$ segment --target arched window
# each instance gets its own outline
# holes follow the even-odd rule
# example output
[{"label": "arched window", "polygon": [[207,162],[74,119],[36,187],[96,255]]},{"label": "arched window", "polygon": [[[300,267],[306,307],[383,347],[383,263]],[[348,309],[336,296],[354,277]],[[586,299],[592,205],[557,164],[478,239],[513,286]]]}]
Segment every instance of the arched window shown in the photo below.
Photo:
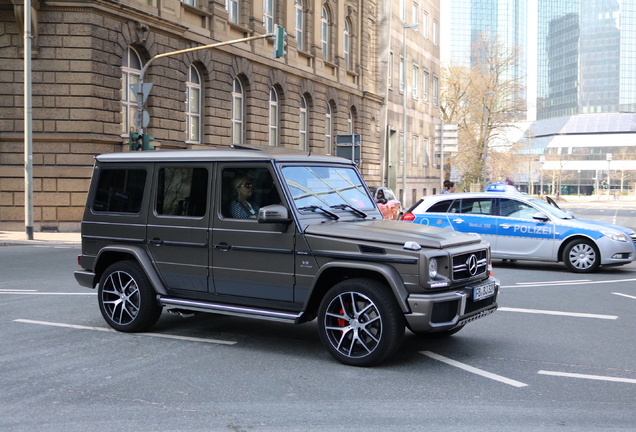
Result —
[{"label": "arched window", "polygon": [[353,115],[351,110],[348,111],[347,126],[347,133],[349,134],[353,134],[354,132],[354,126]]},{"label": "arched window", "polygon": [[201,143],[201,80],[200,75],[196,68],[191,65],[189,69],[188,79],[186,85],[186,141],[194,143]]},{"label": "arched window", "polygon": [[350,28],[349,21],[345,19],[344,24],[344,61],[346,69],[351,69],[350,56],[351,41],[350,36]]},{"label": "arched window", "polygon": [[125,56],[122,60],[122,89],[121,98],[122,106],[121,110],[122,116],[122,134],[128,134],[132,128],[135,129],[134,116],[137,111],[137,96],[130,88],[130,84],[138,84],[142,67],[141,58],[134,48],[129,47]]},{"label": "arched window", "polygon": [[297,44],[297,49],[301,51],[304,49],[304,43],[303,36],[304,28],[303,5],[303,0],[295,0],[295,33]]},{"label": "arched window", "polygon": [[238,144],[243,143],[243,134],[244,112],[244,94],[242,85],[239,79],[235,78],[233,82],[232,101],[232,142]]},{"label": "arched window", "polygon": [[299,129],[299,146],[301,150],[308,150],[307,143],[308,117],[307,106],[308,106],[307,101],[305,97],[301,95],[300,100],[300,106]]},{"label": "arched window", "polygon": [[321,40],[323,55],[325,60],[329,60],[330,56],[330,38],[329,29],[330,19],[329,14],[327,8],[323,6],[322,10],[321,19]]},{"label": "arched window", "polygon": [[264,15],[263,17],[263,21],[265,28],[266,33],[274,33],[274,0],[263,0],[263,11]]},{"label": "arched window", "polygon": [[326,154],[330,155],[332,148],[332,111],[331,106],[328,102],[326,106],[325,123],[325,146]]},{"label": "arched window", "polygon": [[268,142],[270,146],[278,146],[278,135],[279,113],[278,96],[277,92],[275,88],[271,88],[270,92],[269,105],[269,133]]},{"label": "arched window", "polygon": [[233,23],[235,24],[239,24],[239,0],[226,0],[226,9],[228,13],[228,20]]}]

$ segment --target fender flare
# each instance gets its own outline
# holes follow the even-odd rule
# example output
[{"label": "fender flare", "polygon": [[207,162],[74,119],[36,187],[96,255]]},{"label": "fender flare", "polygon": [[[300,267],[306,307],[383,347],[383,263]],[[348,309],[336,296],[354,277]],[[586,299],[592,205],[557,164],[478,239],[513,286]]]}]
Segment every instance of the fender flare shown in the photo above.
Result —
[{"label": "fender flare", "polygon": [[98,267],[101,258],[106,254],[111,252],[127,254],[133,256],[134,258],[140,265],[156,292],[161,295],[167,295],[167,290],[163,282],[155,268],[152,261],[143,247],[132,245],[110,245],[101,249],[95,259],[94,270]]}]

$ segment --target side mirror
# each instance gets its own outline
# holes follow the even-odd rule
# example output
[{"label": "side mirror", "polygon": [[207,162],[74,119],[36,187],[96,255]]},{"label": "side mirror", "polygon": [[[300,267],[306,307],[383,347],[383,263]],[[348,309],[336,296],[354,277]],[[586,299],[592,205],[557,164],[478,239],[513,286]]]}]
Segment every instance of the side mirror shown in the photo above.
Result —
[{"label": "side mirror", "polygon": [[275,204],[263,207],[259,209],[258,220],[259,223],[278,223],[289,224],[293,221],[289,217],[288,209],[284,206]]},{"label": "side mirror", "polygon": [[575,214],[574,216],[573,212],[568,210],[568,211],[565,212],[567,219],[575,219]]},{"label": "side mirror", "polygon": [[549,220],[549,217],[543,213],[542,212],[538,212],[534,214],[533,214],[532,218],[536,220],[541,220],[539,221],[545,222]]}]

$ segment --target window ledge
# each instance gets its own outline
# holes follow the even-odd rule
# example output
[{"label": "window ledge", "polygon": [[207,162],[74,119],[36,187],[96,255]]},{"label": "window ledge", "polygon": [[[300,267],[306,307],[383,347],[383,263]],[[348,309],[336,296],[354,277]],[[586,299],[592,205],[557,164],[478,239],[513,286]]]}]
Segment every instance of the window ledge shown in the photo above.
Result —
[{"label": "window ledge", "polygon": [[181,2],[181,7],[191,12],[201,16],[212,16],[213,14],[198,7],[197,7]]}]

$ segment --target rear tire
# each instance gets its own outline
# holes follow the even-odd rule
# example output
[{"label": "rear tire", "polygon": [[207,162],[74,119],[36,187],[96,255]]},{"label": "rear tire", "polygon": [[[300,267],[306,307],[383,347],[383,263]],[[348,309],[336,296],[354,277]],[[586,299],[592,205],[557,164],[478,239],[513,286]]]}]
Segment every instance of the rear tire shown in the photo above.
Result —
[{"label": "rear tire", "polygon": [[146,275],[136,262],[128,261],[120,261],[110,266],[103,274],[100,280],[98,296],[99,307],[106,322],[113,328],[122,332],[138,332],[146,330],[156,323],[162,313],[162,308],[156,300],[156,294]]},{"label": "rear tire", "polygon": [[384,284],[375,280],[359,278],[340,282],[328,291],[321,303],[318,315],[319,334],[324,346],[333,357],[344,364],[355,366],[371,366],[388,358],[396,352],[402,341],[405,330],[405,321],[404,316],[391,290]]}]

